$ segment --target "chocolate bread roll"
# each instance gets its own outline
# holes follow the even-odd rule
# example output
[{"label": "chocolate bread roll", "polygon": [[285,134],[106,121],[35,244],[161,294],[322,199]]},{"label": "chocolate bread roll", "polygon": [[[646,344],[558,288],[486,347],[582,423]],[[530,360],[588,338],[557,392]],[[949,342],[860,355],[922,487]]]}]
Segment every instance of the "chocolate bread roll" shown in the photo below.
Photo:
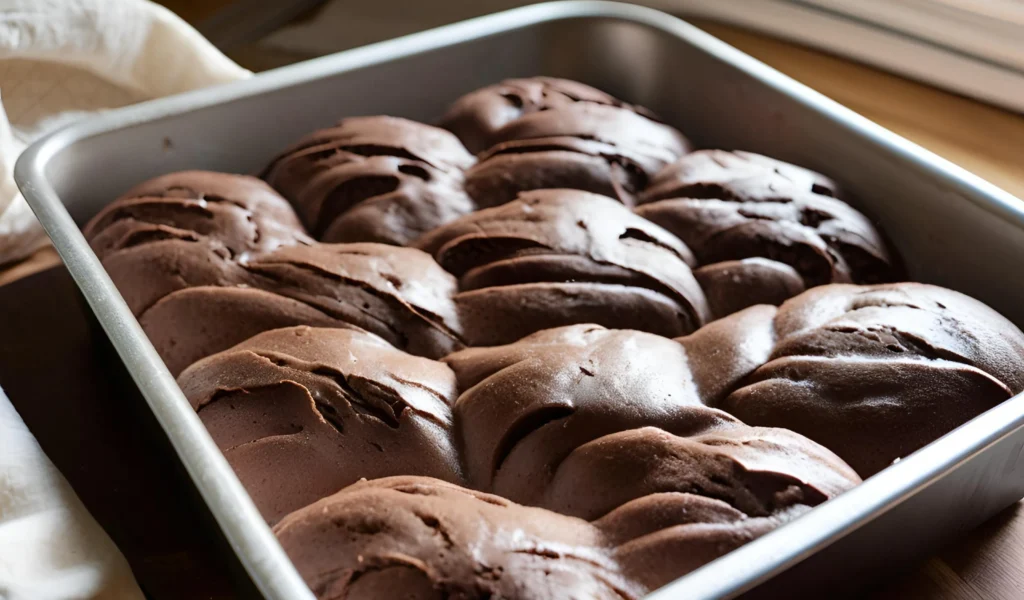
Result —
[{"label": "chocolate bread roll", "polygon": [[180,171],[153,178],[134,187],[99,212],[84,229],[100,259],[115,251],[131,246],[131,242],[155,238],[173,239],[175,233],[190,234],[219,242],[236,257],[258,252],[271,251],[281,246],[310,243],[293,210],[284,199],[262,181],[250,176],[204,171]]},{"label": "chocolate bread roll", "polygon": [[625,578],[597,528],[585,521],[534,508],[520,506],[496,496],[421,477],[396,477],[359,483],[284,518],[273,531],[316,597],[373,600],[392,598],[485,600],[495,598],[511,600],[584,599],[612,600],[639,599],[646,590]]},{"label": "chocolate bread roll", "polygon": [[[694,334],[694,340],[673,341],[640,332],[607,330],[590,324],[543,331],[506,346],[467,349],[445,358],[456,374],[462,393],[455,406],[456,435],[470,485],[520,502],[594,520],[625,502],[653,493],[668,492],[698,493],[722,500],[751,516],[765,516],[794,504],[815,505],[858,483],[857,475],[831,452],[790,431],[751,428],[705,404],[724,392],[716,386],[740,379],[759,365],[756,361],[770,350],[771,343],[754,330],[748,340],[744,336],[769,307],[756,307]],[[718,354],[717,361],[732,363],[724,368],[688,353],[731,341],[742,347]]]},{"label": "chocolate bread roll", "polygon": [[462,347],[458,316],[450,295],[455,292],[455,280],[426,254],[418,250],[377,244],[315,244],[307,246],[283,247],[274,252],[256,255],[234,269],[238,274],[234,287],[206,286],[180,290],[163,297],[139,316],[139,321],[173,374],[204,356],[226,349],[266,329],[302,324],[363,329],[412,354],[437,358]]},{"label": "chocolate bread roll", "polygon": [[704,292],[712,318],[720,318],[748,307],[765,304],[776,306],[807,289],[802,275],[788,264],[766,258],[754,257],[710,263],[694,269],[693,274]]},{"label": "chocolate bread roll", "polygon": [[564,514],[593,520],[630,501],[656,493],[675,492],[699,495],[718,500],[750,517],[770,516],[796,505],[813,507],[857,485],[861,481],[855,472],[833,453],[803,436],[781,428],[758,428],[722,422],[686,435],[675,435],[656,427],[645,427],[612,433],[578,446],[560,462],[543,495],[535,498],[515,497],[517,501],[546,508]]},{"label": "chocolate bread roll", "polygon": [[199,285],[233,285],[245,277],[237,264],[253,255],[286,246],[311,243],[288,203],[262,181],[252,177],[202,171],[183,171],[162,176],[140,184],[104,208],[84,227],[83,233],[135,315],[140,315],[162,297],[176,290]]},{"label": "chocolate bread roll", "polygon": [[371,243],[347,244],[317,244],[307,247],[283,248],[250,261],[245,268],[259,279],[262,288],[314,307],[328,315],[376,334],[397,348],[416,355],[438,358],[461,347],[459,318],[451,298],[456,290],[456,281],[426,254],[418,250]]},{"label": "chocolate bread roll", "polygon": [[455,376],[445,364],[403,353],[376,336],[360,331],[323,328],[293,327],[261,333],[239,345],[195,363],[181,374],[178,382],[267,521],[273,524],[285,515],[360,480],[403,474],[430,476],[454,482],[462,481],[459,462],[451,437],[451,406],[456,398]]},{"label": "chocolate bread roll", "polygon": [[653,591],[681,577],[807,512],[809,507],[799,504],[769,516],[757,517],[750,516],[720,500],[695,494],[670,492],[647,495],[624,505],[593,523],[603,533],[606,543],[614,546],[614,558],[633,583],[647,590]]},{"label": "chocolate bread roll", "polygon": [[750,425],[784,427],[804,435],[834,451],[866,478],[1024,389],[1024,333],[986,305],[953,291],[916,282],[871,286],[831,285],[812,289],[784,303],[772,320],[777,341],[771,356],[718,405]]},{"label": "chocolate bread roll", "polygon": [[549,77],[533,77],[520,79],[511,79],[476,90],[458,99],[440,120],[439,125],[453,132],[472,153],[480,153],[500,141],[496,135],[505,125],[529,113],[555,109],[576,103],[591,103],[627,109],[654,120],[658,120],[651,112],[642,107],[627,104],[596,88],[571,80]]},{"label": "chocolate bread roll", "polygon": [[323,312],[316,307],[276,293],[247,287],[243,284],[236,287],[202,286],[183,289],[167,295],[138,317],[139,322],[149,339],[171,373],[176,376],[196,361],[231,347],[259,333],[283,327],[302,325],[359,329],[358,327]]},{"label": "chocolate bread roll", "polygon": [[345,118],[334,127],[313,132],[272,162],[264,172],[264,178],[293,203],[308,228],[319,240],[327,242],[375,242],[404,245],[429,230],[469,212],[475,208],[463,189],[463,171],[475,161],[455,136],[445,130],[401,118],[374,116]]},{"label": "chocolate bread roll", "polygon": [[636,212],[676,235],[692,249],[702,269],[698,274],[716,318],[758,302],[775,304],[810,287],[831,283],[869,283],[891,281],[900,274],[882,238],[867,218],[836,197],[840,193],[835,183],[825,177],[805,169],[751,153],[708,150],[691,153],[661,171],[643,194]]},{"label": "chocolate bread roll", "polygon": [[466,173],[466,190],[480,207],[496,206],[512,200],[521,192],[545,188],[570,188],[606,195],[631,207],[656,172],[690,150],[689,142],[675,129],[625,108],[589,102],[576,102],[541,111],[530,112],[506,124],[494,134],[496,142],[478,156],[478,163]]},{"label": "chocolate bread roll", "polygon": [[671,198],[697,198],[729,200],[739,202],[772,202],[783,201],[790,189],[836,198],[843,198],[839,184],[824,175],[805,168],[751,152],[718,150],[713,149],[695,151],[658,172],[639,200],[644,204]]},{"label": "chocolate bread roll", "polygon": [[611,199],[574,190],[541,190],[523,193],[519,199],[503,206],[481,210],[434,231],[418,241],[417,246],[431,253],[442,266],[459,278],[460,292],[454,296],[468,345],[489,345],[507,343],[541,329],[576,323],[595,323],[652,332],[672,337],[693,331],[709,318],[705,300],[687,264],[693,260],[688,248],[662,229],[637,216]]},{"label": "chocolate bread roll", "polygon": [[611,330],[595,325],[577,325],[541,331],[509,345],[467,349],[444,358],[456,374],[462,392],[455,406],[456,432],[470,485],[516,500],[541,497],[558,464],[576,447],[607,434],[652,425],[684,436],[718,424],[738,422],[727,414],[704,406],[688,372],[685,349],[673,340],[637,331]]}]

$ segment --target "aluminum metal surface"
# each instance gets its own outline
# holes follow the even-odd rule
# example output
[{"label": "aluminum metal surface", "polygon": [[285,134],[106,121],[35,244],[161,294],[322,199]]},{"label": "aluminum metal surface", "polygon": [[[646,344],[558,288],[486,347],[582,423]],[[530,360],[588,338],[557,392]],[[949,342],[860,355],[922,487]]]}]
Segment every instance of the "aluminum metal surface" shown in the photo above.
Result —
[{"label": "aluminum metal surface", "polygon": [[[16,179],[126,365],[245,568],[263,594],[271,599],[312,598],[77,228],[130,185],[162,173],[191,167],[253,173],[300,135],[347,115],[386,113],[430,121],[461,93],[512,76],[550,75],[578,79],[655,110],[702,146],[738,148],[765,153],[826,172],[855,194],[857,207],[879,222],[905,260],[912,278],[953,288],[985,301],[1020,325],[1024,325],[1024,279],[1017,276],[1016,262],[1024,255],[1024,204],[1013,196],[871,122],[682,21],[650,9],[605,2],[556,2],[513,10],[283,68],[245,81],[116,110],[53,134],[29,148],[16,165]],[[806,515],[653,593],[650,598],[722,599],[746,592],[777,598],[777,586],[798,583],[808,596],[828,585],[829,597],[929,552],[939,543],[971,528],[1024,495],[1024,397],[1018,395]]]}]

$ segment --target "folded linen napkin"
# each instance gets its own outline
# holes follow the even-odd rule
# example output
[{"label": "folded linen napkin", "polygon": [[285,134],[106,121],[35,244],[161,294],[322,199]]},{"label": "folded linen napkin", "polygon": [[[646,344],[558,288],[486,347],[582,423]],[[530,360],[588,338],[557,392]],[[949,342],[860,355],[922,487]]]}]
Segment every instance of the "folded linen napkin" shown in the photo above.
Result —
[{"label": "folded linen napkin", "polygon": [[143,597],[124,558],[107,535],[93,519],[63,477],[45,455],[1,389],[0,391],[0,597],[9,600],[43,600],[100,598],[114,600],[135,600]]},{"label": "folded linen napkin", "polygon": [[0,265],[23,258],[47,242],[11,177],[17,156],[35,139],[61,126],[103,110],[246,77],[251,74],[227,58],[185,22],[166,9],[145,0],[0,0]]}]

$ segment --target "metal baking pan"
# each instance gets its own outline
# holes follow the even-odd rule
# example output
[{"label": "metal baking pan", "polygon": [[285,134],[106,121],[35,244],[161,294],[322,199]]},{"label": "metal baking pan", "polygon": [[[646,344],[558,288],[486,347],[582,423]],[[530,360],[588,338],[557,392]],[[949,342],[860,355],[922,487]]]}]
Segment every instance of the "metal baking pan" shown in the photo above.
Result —
[{"label": "metal baking pan", "polygon": [[[1009,194],[846,109],[682,21],[650,9],[605,2],[557,2],[518,9],[283,68],[246,81],[117,110],[55,133],[26,150],[16,165],[16,179],[254,583],[268,599],[312,598],[80,233],[79,226],[132,184],[161,173],[190,168],[254,173],[297,137],[346,115],[389,113],[431,122],[458,95],[504,78],[544,74],[580,80],[654,109],[701,146],[749,149],[810,167],[836,178],[859,198],[858,207],[881,224],[905,260],[912,278],[953,288],[985,301],[1020,325],[1024,325],[1024,282],[1017,269],[1024,252],[1024,204]],[[904,567],[1024,496],[1024,394],[1003,403],[812,512],[653,593],[650,598],[724,598],[746,593],[778,598],[777,586],[799,584],[800,595],[789,588],[784,597],[850,591],[886,570]]]}]

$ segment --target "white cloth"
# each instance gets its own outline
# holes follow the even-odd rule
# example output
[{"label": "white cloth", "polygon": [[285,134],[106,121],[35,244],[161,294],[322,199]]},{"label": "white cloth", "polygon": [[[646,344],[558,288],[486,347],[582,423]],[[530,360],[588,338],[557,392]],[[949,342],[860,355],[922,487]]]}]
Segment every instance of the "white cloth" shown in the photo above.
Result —
[{"label": "white cloth", "polygon": [[0,265],[25,257],[47,241],[16,187],[11,174],[18,154],[30,143],[43,134],[90,113],[245,77],[251,74],[231,61],[186,23],[166,9],[145,0],[0,0]]},{"label": "white cloth", "polygon": [[48,459],[0,389],[0,598],[7,600],[91,599],[130,600],[142,599],[142,595],[124,558],[106,534],[92,518],[63,477]]},{"label": "white cloth", "polygon": [[[33,140],[59,126],[101,110],[249,76],[249,72],[230,61],[186,23],[168,11],[145,0],[0,0],[0,263],[14,261],[46,243],[43,234],[12,180],[12,168],[19,153]],[[0,391],[0,600],[142,599],[142,595],[125,560],[43,452],[6,397]]]}]

